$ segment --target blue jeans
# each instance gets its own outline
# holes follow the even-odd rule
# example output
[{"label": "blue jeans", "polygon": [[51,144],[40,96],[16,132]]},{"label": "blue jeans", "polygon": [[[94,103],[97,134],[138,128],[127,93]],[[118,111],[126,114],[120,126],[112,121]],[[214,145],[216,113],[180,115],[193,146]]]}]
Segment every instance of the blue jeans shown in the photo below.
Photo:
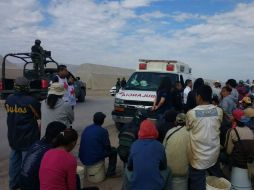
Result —
[{"label": "blue jeans", "polygon": [[219,177],[224,177],[224,175],[220,168],[219,163],[218,161],[215,165],[207,169],[196,169],[191,166],[190,165],[189,172],[189,190],[206,190],[206,170],[210,175],[214,176]]},{"label": "blue jeans", "polygon": [[9,187],[10,189],[14,189],[18,187],[19,187],[20,174],[21,170],[22,163],[26,154],[26,151],[22,151],[12,150],[11,151],[9,159]]}]

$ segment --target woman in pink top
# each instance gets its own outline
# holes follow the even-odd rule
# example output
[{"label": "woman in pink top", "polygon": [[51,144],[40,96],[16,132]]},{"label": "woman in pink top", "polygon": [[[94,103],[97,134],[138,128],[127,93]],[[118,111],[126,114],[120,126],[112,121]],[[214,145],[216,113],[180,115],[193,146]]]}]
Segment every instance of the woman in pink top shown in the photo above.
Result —
[{"label": "woman in pink top", "polygon": [[69,152],[75,147],[78,137],[77,132],[73,129],[67,129],[61,133],[57,137],[55,141],[55,148],[48,151],[44,156],[42,160],[39,173],[40,183],[40,190],[77,190],[76,184],[77,182],[76,175],[77,161],[75,157]]}]

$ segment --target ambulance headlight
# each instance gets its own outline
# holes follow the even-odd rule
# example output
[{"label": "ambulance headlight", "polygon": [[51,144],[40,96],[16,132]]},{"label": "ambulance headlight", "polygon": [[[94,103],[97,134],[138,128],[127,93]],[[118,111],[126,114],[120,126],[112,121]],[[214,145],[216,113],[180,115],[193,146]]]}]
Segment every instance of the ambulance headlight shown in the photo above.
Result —
[{"label": "ambulance headlight", "polygon": [[124,100],[123,99],[115,98],[115,103],[118,104],[124,104]]}]

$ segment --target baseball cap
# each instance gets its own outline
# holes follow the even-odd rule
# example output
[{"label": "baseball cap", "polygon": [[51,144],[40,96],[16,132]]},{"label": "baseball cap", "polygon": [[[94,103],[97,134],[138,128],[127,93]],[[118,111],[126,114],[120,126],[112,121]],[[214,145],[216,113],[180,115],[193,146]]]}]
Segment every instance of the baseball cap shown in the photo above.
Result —
[{"label": "baseball cap", "polygon": [[25,77],[17,77],[15,80],[15,85],[20,86],[28,86],[29,84],[28,78],[27,80]]},{"label": "baseball cap", "polygon": [[247,96],[243,98],[240,102],[241,103],[251,104],[252,103],[250,97]]},{"label": "baseball cap", "polygon": [[52,83],[50,87],[49,88],[48,95],[53,94],[53,95],[57,95],[59,96],[64,95],[65,91],[63,84],[61,84],[57,82],[56,83]]},{"label": "baseball cap", "polygon": [[185,123],[186,123],[186,115],[183,113],[179,113],[176,117],[176,122],[177,124],[182,123],[180,124]]},{"label": "baseball cap", "polygon": [[244,111],[240,109],[237,109],[233,111],[232,114],[235,120],[239,121],[240,122],[245,123],[249,121],[251,119],[248,117],[246,117]]}]

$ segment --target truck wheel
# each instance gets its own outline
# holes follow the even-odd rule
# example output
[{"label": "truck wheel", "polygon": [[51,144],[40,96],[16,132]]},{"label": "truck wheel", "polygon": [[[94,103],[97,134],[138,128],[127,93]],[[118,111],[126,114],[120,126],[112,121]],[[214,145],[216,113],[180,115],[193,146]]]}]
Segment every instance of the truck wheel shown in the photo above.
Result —
[{"label": "truck wheel", "polygon": [[121,130],[124,124],[119,122],[115,122],[115,125],[119,132]]},{"label": "truck wheel", "polygon": [[85,93],[84,89],[81,89],[80,96],[78,97],[78,101],[81,102],[85,102]]}]

